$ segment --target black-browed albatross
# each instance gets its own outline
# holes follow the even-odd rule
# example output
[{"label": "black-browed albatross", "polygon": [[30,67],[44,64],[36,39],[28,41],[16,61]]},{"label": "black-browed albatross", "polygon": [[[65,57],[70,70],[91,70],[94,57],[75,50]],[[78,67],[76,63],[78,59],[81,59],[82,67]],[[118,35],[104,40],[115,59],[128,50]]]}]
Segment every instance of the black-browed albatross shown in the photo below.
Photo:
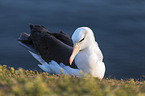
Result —
[{"label": "black-browed albatross", "polygon": [[[92,76],[97,77],[101,80],[104,76],[105,72],[105,66],[103,62],[103,56],[101,51],[96,41],[95,40],[93,32],[90,28],[86,27],[80,27],[75,30],[72,36],[72,39],[66,34],[63,32],[62,31],[58,33],[50,33],[47,29],[40,25],[30,25],[31,33],[30,35],[26,33],[22,33],[19,38],[18,40],[19,44],[26,48],[32,55],[33,57],[39,61],[42,65],[39,64],[38,66],[43,70],[49,73],[58,74],[62,74],[61,69],[63,69],[64,74],[80,76],[81,78],[82,74],[80,72],[81,69],[83,73],[90,73]],[[75,45],[74,46],[74,47],[71,46]]]}]

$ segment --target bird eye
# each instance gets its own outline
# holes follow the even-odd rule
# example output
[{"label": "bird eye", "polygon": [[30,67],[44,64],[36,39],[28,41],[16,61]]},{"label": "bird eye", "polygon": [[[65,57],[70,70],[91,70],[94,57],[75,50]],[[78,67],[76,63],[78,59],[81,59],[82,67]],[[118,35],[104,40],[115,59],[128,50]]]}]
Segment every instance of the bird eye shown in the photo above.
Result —
[{"label": "bird eye", "polygon": [[80,42],[82,42],[85,38],[85,37],[79,41]]},{"label": "bird eye", "polygon": [[87,32],[85,32],[84,38],[79,41],[80,42],[82,42],[85,38],[87,34]]}]

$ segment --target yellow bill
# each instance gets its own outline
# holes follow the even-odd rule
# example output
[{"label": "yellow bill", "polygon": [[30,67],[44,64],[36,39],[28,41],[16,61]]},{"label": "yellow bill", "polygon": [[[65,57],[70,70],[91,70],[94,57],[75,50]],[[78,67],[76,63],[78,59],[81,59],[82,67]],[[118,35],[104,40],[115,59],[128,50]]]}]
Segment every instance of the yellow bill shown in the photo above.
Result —
[{"label": "yellow bill", "polygon": [[72,53],[69,60],[70,65],[71,65],[75,57],[79,51],[79,47],[77,43],[76,42]]}]

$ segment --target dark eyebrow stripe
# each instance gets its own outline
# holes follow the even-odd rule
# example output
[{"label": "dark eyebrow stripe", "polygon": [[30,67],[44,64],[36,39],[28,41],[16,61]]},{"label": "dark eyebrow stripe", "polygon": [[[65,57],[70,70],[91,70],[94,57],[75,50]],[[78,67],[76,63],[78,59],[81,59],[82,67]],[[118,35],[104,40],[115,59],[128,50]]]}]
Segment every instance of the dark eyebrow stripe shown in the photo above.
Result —
[{"label": "dark eyebrow stripe", "polygon": [[82,42],[85,38],[85,37],[79,41],[80,42]]},{"label": "dark eyebrow stripe", "polygon": [[84,38],[79,41],[80,42],[82,42],[85,38],[87,33],[85,33]]}]

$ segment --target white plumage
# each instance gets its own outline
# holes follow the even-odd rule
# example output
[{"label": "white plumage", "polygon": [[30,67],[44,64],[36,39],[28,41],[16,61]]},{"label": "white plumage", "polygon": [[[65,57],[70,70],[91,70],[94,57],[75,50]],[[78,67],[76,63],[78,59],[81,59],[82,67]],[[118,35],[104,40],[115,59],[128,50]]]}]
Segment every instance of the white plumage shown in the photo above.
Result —
[{"label": "white plumage", "polygon": [[50,62],[49,63],[49,64],[42,59],[41,56],[30,51],[29,51],[32,56],[42,64],[38,64],[39,67],[44,71],[51,74],[62,74],[63,73],[67,75],[73,75],[77,76],[82,77],[83,74],[79,72],[81,71],[79,69],[75,69],[65,65],[62,63],[59,64],[53,60]]},{"label": "white plumage", "polygon": [[75,63],[79,69],[80,69],[85,73],[91,73],[92,76],[97,77],[100,79],[102,79],[104,77],[105,71],[105,66],[102,60],[103,60],[103,56],[101,51],[99,47],[98,46],[97,42],[95,40],[94,35],[91,29],[87,27],[79,27],[81,28],[77,28],[72,36],[73,43],[78,46],[79,51],[78,52],[76,56],[75,57]]}]

